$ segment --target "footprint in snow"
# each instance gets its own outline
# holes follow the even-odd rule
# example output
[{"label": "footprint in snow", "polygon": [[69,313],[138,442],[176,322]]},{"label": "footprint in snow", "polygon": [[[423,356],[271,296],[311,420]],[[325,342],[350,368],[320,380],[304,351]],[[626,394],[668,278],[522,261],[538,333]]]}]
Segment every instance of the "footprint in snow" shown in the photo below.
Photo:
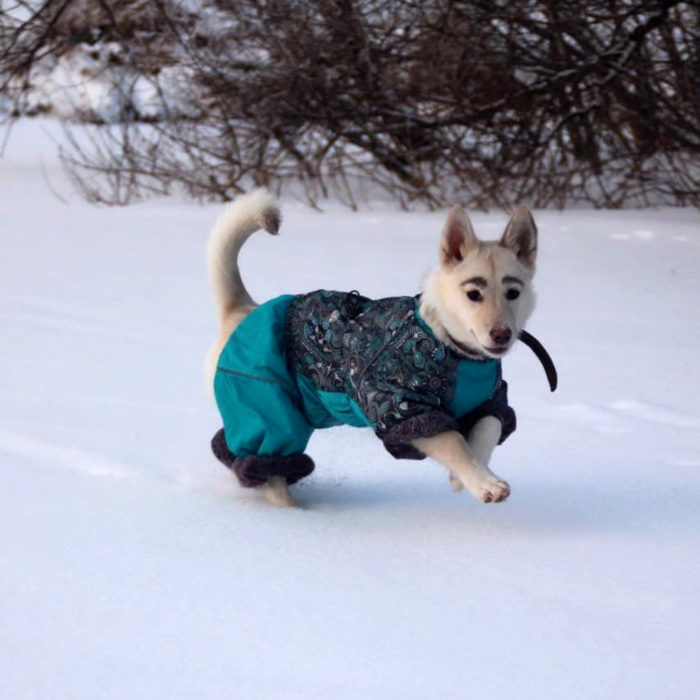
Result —
[{"label": "footprint in snow", "polygon": [[559,410],[568,417],[582,424],[586,424],[603,434],[616,434],[634,431],[634,424],[640,421],[682,428],[700,428],[700,420],[663,407],[651,404],[634,399],[621,399],[612,403],[608,406],[600,406],[582,403],[572,403],[561,406]]},{"label": "footprint in snow", "polygon": [[39,462],[43,465],[76,471],[90,476],[122,479],[135,476],[135,471],[129,466],[109,459],[99,454],[78,448],[61,446],[38,439],[34,436],[27,436],[0,430],[0,452],[3,452],[29,458]]},{"label": "footprint in snow", "polygon": [[631,233],[625,232],[619,232],[611,234],[611,238],[618,240],[630,240],[634,238],[638,240],[648,241],[653,239],[656,235],[655,232],[648,230],[635,230]]},{"label": "footprint in snow", "polygon": [[560,411],[569,419],[573,420],[578,424],[584,424],[590,426],[602,434],[618,434],[632,431],[628,421],[614,415],[606,408],[584,403],[570,403],[560,407]]},{"label": "footprint in snow", "polygon": [[649,422],[677,427],[681,427],[700,428],[700,420],[691,416],[684,415],[673,410],[634,399],[622,399],[611,403],[610,408],[620,413]]}]

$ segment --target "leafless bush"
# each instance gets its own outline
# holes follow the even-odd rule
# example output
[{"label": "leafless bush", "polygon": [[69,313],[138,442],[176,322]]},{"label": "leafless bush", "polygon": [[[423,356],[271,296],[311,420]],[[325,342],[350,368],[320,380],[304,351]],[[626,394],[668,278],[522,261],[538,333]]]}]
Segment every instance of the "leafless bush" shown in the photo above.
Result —
[{"label": "leafless bush", "polygon": [[[672,0],[547,0],[451,2],[447,0],[220,0],[201,4],[197,11],[177,0],[118,2],[111,0],[48,0],[23,19],[1,24],[2,74],[18,85],[45,52],[67,51],[76,41],[117,41],[124,49],[124,62],[151,81],[162,102],[158,119],[144,125],[137,113],[125,114],[120,124],[92,129],[90,142],[75,134],[66,159],[88,198],[112,203],[184,188],[194,198],[227,199],[250,184],[266,184],[278,189],[300,184],[313,204],[332,193],[354,206],[366,183],[386,189],[405,207],[418,200],[434,207],[455,201],[482,208],[523,200],[541,206],[588,202],[600,206],[700,203],[700,141],[698,17],[693,5]],[[172,95],[163,90],[162,75],[168,65],[186,79],[185,108],[174,109]]]}]

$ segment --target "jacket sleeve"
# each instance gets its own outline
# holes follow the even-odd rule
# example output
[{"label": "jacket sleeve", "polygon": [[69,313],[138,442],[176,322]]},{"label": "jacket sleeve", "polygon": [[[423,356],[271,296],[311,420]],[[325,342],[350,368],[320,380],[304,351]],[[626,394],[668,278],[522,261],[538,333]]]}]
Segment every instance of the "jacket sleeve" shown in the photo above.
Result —
[{"label": "jacket sleeve", "polygon": [[398,459],[422,459],[426,456],[411,443],[416,439],[430,437],[451,430],[459,430],[457,421],[446,413],[441,407],[439,398],[428,391],[417,391],[413,388],[408,389],[393,385],[391,381],[386,379],[379,381],[367,378],[363,383],[358,394],[358,402],[365,415],[372,424],[376,434],[382,441],[388,452]]},{"label": "jacket sleeve", "polygon": [[478,421],[487,416],[495,416],[501,423],[500,445],[516,428],[516,414],[508,404],[506,382],[502,381],[499,387],[491,398],[466,415],[456,420],[442,409],[439,398],[429,391],[418,391],[392,386],[391,382],[385,380],[376,382],[366,381],[358,395],[361,408],[372,424],[378,437],[382,440],[387,451],[398,459],[422,459],[426,456],[412,444],[415,439],[430,437],[452,430],[459,432],[466,440]]}]

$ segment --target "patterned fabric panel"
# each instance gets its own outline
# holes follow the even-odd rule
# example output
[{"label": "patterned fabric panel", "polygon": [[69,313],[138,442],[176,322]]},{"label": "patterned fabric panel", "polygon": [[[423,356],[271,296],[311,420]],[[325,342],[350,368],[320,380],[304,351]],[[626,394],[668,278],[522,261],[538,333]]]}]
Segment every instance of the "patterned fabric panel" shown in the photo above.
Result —
[{"label": "patterned fabric panel", "polygon": [[438,410],[444,411],[454,395],[458,357],[422,328],[415,316],[415,297],[401,297],[371,300],[357,294],[322,290],[295,298],[290,307],[286,327],[288,361],[292,370],[310,378],[318,389],[345,393],[358,403],[380,437],[400,421],[422,414]]}]

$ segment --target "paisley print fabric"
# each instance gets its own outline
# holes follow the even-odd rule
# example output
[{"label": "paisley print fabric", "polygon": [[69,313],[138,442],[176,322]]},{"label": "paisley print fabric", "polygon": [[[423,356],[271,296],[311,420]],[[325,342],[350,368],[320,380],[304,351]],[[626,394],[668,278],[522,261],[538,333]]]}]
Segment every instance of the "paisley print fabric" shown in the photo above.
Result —
[{"label": "paisley print fabric", "polygon": [[323,290],[296,297],[292,302],[287,315],[286,342],[290,369],[311,379],[318,390],[333,392],[343,392],[354,399],[382,439],[399,423],[421,415],[446,411],[454,396],[459,357],[424,328],[416,317],[416,297],[404,297],[370,300],[354,292],[348,293]]}]

